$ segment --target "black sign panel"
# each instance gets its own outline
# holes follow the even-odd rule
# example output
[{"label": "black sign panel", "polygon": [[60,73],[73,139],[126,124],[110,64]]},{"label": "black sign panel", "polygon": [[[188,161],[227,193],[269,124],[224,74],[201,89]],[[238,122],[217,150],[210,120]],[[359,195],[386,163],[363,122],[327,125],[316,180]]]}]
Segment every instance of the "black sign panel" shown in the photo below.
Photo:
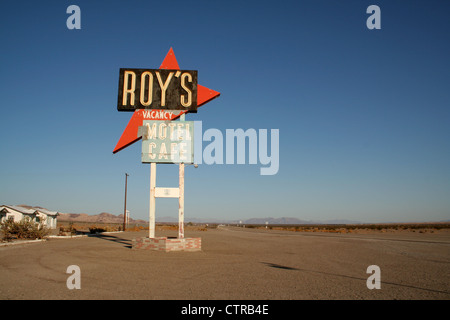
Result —
[{"label": "black sign panel", "polygon": [[118,103],[118,111],[134,111],[137,109],[158,109],[181,110],[187,110],[191,112],[197,112],[197,70],[179,70],[157,69],[129,69],[121,68],[119,78]]}]

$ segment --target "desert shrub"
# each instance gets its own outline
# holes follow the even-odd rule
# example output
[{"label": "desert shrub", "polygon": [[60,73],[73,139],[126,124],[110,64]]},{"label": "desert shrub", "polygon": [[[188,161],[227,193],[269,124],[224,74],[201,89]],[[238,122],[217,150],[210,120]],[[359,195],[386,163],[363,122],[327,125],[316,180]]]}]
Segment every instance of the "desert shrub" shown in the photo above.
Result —
[{"label": "desert shrub", "polygon": [[108,231],[107,230],[106,228],[94,226],[95,227],[89,227],[89,232],[92,234],[100,233]]},{"label": "desert shrub", "polygon": [[[147,229],[143,226],[135,225],[135,226],[127,228],[127,231],[137,232],[140,231]],[[120,228],[119,231],[121,231]]]},{"label": "desert shrub", "polygon": [[42,223],[44,222],[38,223],[33,221],[27,217],[20,221],[16,222],[11,219],[7,219],[6,221],[0,223],[0,228],[3,234],[2,241],[11,241],[16,238],[17,239],[44,239],[51,231]]},{"label": "desert shrub", "polygon": [[2,241],[6,241],[9,242],[13,240],[15,238],[12,232],[12,231],[14,228],[13,223],[15,222],[12,220],[8,219],[5,221],[0,223],[0,229],[2,233]]},{"label": "desert shrub", "polygon": [[68,227],[62,226],[59,227],[59,234],[62,235],[69,233],[71,235],[75,235],[77,232],[76,227],[75,229],[74,224],[73,222],[69,222],[69,226]]}]

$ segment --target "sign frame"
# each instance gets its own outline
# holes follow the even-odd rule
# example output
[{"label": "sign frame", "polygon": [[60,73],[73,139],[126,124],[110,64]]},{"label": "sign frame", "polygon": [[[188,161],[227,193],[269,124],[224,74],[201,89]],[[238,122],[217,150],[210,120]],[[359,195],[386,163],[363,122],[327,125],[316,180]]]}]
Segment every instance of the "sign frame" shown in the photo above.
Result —
[{"label": "sign frame", "polygon": [[117,106],[118,111],[126,111],[133,112],[139,109],[181,110],[185,110],[189,112],[196,113],[198,107],[197,103],[198,71],[194,70],[164,69],[146,69],[120,68],[119,75],[119,80]]},{"label": "sign frame", "polygon": [[142,143],[141,162],[145,163],[180,164],[178,163],[190,164],[194,164],[194,121],[172,121],[150,120],[143,120],[143,126],[138,129],[142,135]]}]

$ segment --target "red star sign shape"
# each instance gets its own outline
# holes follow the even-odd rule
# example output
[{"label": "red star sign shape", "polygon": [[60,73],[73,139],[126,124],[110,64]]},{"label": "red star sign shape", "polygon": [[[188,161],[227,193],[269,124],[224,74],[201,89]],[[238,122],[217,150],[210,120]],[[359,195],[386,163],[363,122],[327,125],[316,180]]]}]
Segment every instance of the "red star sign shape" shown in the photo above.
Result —
[{"label": "red star sign shape", "polygon": [[[138,127],[142,125],[143,120],[174,120],[189,111],[182,110],[178,111],[170,110],[148,109],[136,109],[134,112],[113,151],[114,154],[141,139],[142,137],[138,135]],[[205,87],[197,83],[197,108],[212,100],[220,95],[220,93]],[[180,70],[179,66],[172,48],[170,48],[159,69],[165,69]]]}]

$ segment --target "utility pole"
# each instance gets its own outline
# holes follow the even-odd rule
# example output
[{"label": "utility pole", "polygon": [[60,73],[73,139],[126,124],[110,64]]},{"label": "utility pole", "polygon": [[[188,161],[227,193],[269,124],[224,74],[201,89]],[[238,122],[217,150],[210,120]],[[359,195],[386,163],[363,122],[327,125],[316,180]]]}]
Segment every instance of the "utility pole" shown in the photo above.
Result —
[{"label": "utility pole", "polygon": [[125,193],[124,210],[124,218],[123,227],[123,231],[126,231],[126,219],[127,214],[126,210],[127,206],[127,177],[129,176],[126,172],[125,174]]}]

